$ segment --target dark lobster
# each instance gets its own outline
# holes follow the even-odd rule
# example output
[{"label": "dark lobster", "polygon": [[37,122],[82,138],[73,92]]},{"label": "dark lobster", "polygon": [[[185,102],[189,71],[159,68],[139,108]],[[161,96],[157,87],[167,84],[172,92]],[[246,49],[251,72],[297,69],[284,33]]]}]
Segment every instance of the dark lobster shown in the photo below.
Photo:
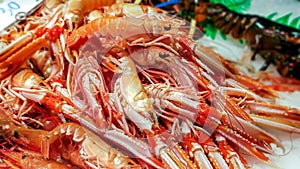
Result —
[{"label": "dark lobster", "polygon": [[233,11],[221,4],[205,3],[199,3],[195,8],[195,18],[197,22],[201,22],[205,20],[210,21],[226,34],[230,34],[233,38],[240,39],[244,39],[249,47],[254,51],[252,59],[255,59],[255,54],[260,54],[265,60],[265,64],[261,67],[261,71],[267,69],[270,64],[274,64],[280,74],[286,77],[293,77],[300,80],[300,30],[274,22],[270,20],[257,15],[241,14]]}]

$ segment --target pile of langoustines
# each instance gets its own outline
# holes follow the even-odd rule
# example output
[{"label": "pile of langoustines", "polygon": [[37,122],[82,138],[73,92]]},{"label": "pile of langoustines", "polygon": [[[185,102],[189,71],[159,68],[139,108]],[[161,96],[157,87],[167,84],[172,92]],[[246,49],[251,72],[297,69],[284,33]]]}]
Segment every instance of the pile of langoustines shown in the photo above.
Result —
[{"label": "pile of langoustines", "polygon": [[299,110],[275,104],[276,91],[251,78],[241,74],[228,62],[211,50],[198,44],[188,34],[195,31],[186,21],[168,16],[162,10],[137,4],[94,1],[81,1],[69,0],[64,3],[48,1],[31,16],[9,28],[1,33],[0,72],[1,85],[0,102],[1,112],[0,167],[9,168],[159,168],[250,168],[244,156],[253,156],[264,162],[270,161],[268,157],[276,153],[273,144],[284,150],[279,140],[258,126],[270,126],[290,132],[299,132]]}]

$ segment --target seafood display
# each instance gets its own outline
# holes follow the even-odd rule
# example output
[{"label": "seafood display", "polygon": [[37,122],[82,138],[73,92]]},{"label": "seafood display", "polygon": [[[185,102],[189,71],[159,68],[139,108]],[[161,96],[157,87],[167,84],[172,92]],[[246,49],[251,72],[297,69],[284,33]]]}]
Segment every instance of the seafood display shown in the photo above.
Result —
[{"label": "seafood display", "polygon": [[250,156],[261,162],[269,163],[271,156],[283,155],[286,151],[280,140],[264,128],[269,127],[287,132],[300,133],[300,110],[276,103],[278,92],[250,77],[240,74],[236,67],[212,50],[193,40],[193,33],[200,33],[188,21],[170,16],[164,11],[155,7],[136,3],[107,1],[47,0],[33,15],[1,32],[0,65],[0,168],[173,168],[229,168],[252,168],[246,157]]}]

